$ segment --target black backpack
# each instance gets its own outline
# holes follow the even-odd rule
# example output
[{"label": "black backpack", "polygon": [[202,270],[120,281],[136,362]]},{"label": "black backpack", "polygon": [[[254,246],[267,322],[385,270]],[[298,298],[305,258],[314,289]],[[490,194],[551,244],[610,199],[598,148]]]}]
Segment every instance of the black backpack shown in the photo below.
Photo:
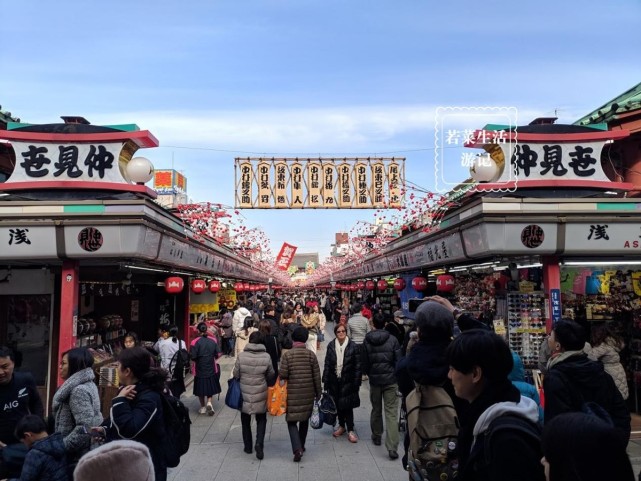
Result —
[{"label": "black backpack", "polygon": [[[175,380],[182,381],[188,373],[190,369],[190,357],[188,352],[185,348],[179,347],[179,350],[173,355],[171,360],[169,364],[169,370],[172,380],[177,381]],[[181,345],[181,340],[177,339],[179,346]]]},{"label": "black backpack", "polygon": [[181,456],[188,452],[190,441],[190,429],[191,421],[189,415],[189,411],[181,401],[167,392],[161,395],[166,436],[162,443],[163,447],[167,466],[172,468],[178,466]]},{"label": "black backpack", "polygon": [[533,445],[540,446],[540,442],[542,431],[542,426],[516,414],[510,414],[509,413],[500,416],[491,421],[485,433],[484,443],[483,447],[484,451],[484,457],[483,461],[488,467],[492,459],[492,446],[491,441],[494,434],[499,431],[508,430],[516,431],[529,438]]}]

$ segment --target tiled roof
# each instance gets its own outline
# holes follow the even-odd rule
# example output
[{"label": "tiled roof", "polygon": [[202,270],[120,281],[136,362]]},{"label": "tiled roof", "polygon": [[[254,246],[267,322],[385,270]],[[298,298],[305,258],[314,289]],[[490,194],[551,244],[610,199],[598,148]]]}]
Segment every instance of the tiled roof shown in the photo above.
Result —
[{"label": "tiled roof", "polygon": [[627,91],[606,103],[597,109],[573,123],[576,125],[588,125],[608,122],[617,118],[618,115],[641,109],[641,82]]}]

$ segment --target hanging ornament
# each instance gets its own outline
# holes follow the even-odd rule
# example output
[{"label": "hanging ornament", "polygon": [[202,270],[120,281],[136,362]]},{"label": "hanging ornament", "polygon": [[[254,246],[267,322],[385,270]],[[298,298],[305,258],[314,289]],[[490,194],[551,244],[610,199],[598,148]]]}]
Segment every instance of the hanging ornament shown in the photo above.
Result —
[{"label": "hanging ornament", "polygon": [[388,287],[387,281],[386,281],[382,279],[377,282],[377,287],[379,291],[383,291],[387,289]]},{"label": "hanging ornament", "polygon": [[365,282],[365,288],[369,291],[374,291],[376,287],[376,283],[374,281],[370,280],[369,280]]},{"label": "hanging ornament", "polygon": [[405,289],[406,285],[406,283],[404,279],[402,278],[397,278],[394,282],[393,286],[396,291],[401,291]]},{"label": "hanging ornament", "polygon": [[216,280],[211,280],[208,285],[208,288],[210,292],[215,293],[219,292],[221,288],[221,286],[220,281]]},{"label": "hanging ornament", "polygon": [[240,282],[238,282],[234,284],[234,287],[233,287],[236,292],[240,293],[244,291],[244,283]]},{"label": "hanging ornament", "polygon": [[205,291],[206,287],[207,287],[206,284],[205,280],[201,279],[194,279],[191,284],[191,290],[196,294],[200,294]]},{"label": "hanging ornament", "polygon": [[420,292],[426,291],[428,286],[428,283],[426,278],[421,276],[418,276],[413,278],[411,284],[412,284],[412,288],[417,291]]},{"label": "hanging ornament", "polygon": [[164,284],[165,286],[165,291],[170,294],[175,294],[179,293],[183,290],[184,286],[184,282],[182,278],[178,277],[170,277],[165,280]]},{"label": "hanging ornament", "polygon": [[361,290],[365,288],[365,282],[363,281],[358,281],[356,285],[358,290]]},{"label": "hanging ornament", "polygon": [[455,287],[455,277],[450,274],[444,274],[438,276],[436,280],[436,287],[438,292],[443,292],[445,293],[453,291]]}]

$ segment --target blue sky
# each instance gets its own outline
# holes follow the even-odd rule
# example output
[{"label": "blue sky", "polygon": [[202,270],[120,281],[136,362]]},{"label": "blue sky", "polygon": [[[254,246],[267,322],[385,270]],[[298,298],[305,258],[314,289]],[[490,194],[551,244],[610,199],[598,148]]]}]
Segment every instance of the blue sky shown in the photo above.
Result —
[{"label": "blue sky", "polygon": [[[383,152],[406,157],[406,178],[424,188],[434,189],[434,117],[438,106],[512,106],[518,109],[520,124],[556,112],[562,122],[571,122],[641,81],[638,27],[641,5],[637,0],[612,3],[588,0],[522,2],[328,0],[128,1],[91,2],[75,0],[61,2],[0,0],[4,42],[0,49],[0,105],[24,121],[35,123],[56,122],[60,115],[82,115],[95,124],[135,123],[157,135],[162,147],[142,152],[158,169],[175,167],[188,177],[188,193],[194,200],[234,204],[233,157],[252,155],[372,155]],[[358,220],[373,221],[373,210],[284,211],[244,210],[245,226],[262,228],[271,240],[274,254],[284,241],[298,246],[300,252],[328,253],[336,231],[348,231]],[[453,162],[446,168],[448,179],[463,180],[467,173]],[[457,128],[480,127],[487,122],[468,119]]]}]

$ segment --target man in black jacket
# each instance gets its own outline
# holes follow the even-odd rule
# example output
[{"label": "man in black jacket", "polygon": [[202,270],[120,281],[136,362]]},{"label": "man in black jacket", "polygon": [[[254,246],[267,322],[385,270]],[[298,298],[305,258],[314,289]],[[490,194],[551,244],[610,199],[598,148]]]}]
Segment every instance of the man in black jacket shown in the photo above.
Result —
[{"label": "man in black jacket", "polygon": [[561,413],[582,411],[586,403],[595,403],[608,412],[614,425],[621,431],[626,443],[629,441],[631,429],[631,417],[624,401],[612,378],[604,369],[602,363],[588,359],[583,350],[585,343],[584,329],[576,322],[568,320],[558,321],[548,339],[551,355],[548,364],[548,371],[544,379],[545,406],[544,413],[546,423]]},{"label": "man in black jacket", "polygon": [[[24,447],[15,436],[14,431],[18,421],[28,414],[33,414],[43,417],[44,411],[41,399],[36,387],[34,377],[29,372],[14,372],[14,352],[9,348],[1,345],[0,350],[0,448],[15,451],[19,451]],[[0,479],[20,475],[20,466],[10,466],[0,463]],[[23,453],[26,455],[26,448]]]},{"label": "man in black jacket", "polygon": [[395,372],[395,366],[400,357],[400,347],[397,339],[384,329],[385,321],[383,317],[375,316],[373,320],[374,330],[366,334],[361,350],[362,359],[361,364],[363,373],[369,377],[371,409],[370,422],[373,443],[380,446],[383,429],[382,409],[384,401],[385,417],[385,428],[386,436],[385,443],[390,459],[398,459],[397,447],[399,440],[398,417],[399,398],[397,396],[398,387]]}]

